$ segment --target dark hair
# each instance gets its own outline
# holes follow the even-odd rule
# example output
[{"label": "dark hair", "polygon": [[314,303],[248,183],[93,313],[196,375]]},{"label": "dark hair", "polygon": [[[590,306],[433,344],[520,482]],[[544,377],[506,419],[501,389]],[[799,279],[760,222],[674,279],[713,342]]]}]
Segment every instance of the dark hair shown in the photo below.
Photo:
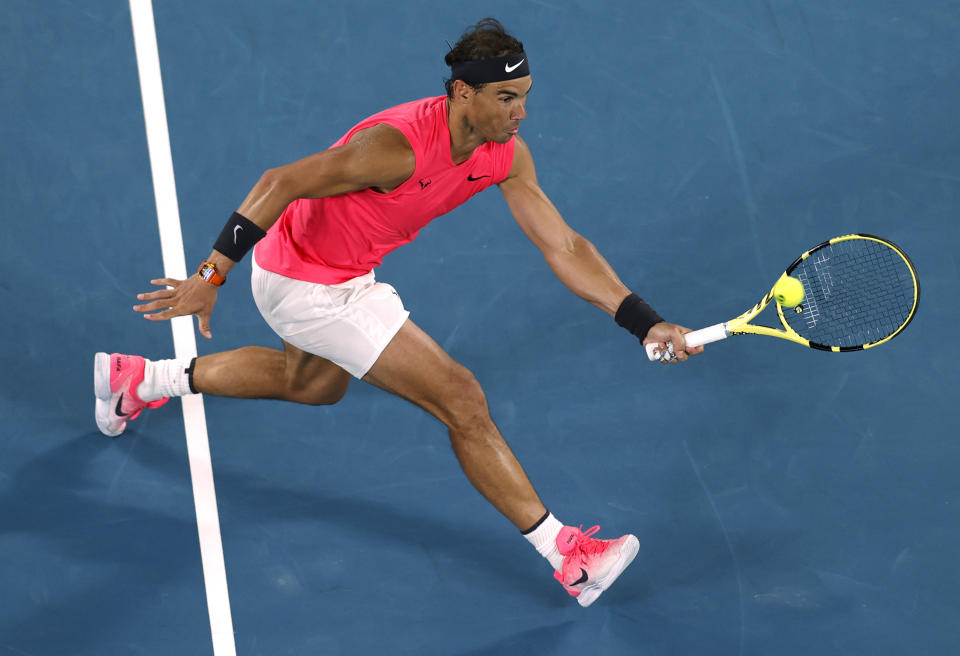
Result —
[{"label": "dark hair", "polygon": [[[458,41],[445,56],[445,61],[448,66],[461,62],[486,60],[511,55],[523,53],[523,44],[507,32],[502,24],[494,18],[486,17],[466,29]],[[445,79],[445,87],[448,96],[452,97],[454,79]],[[484,84],[471,85],[478,90],[482,88]]]}]

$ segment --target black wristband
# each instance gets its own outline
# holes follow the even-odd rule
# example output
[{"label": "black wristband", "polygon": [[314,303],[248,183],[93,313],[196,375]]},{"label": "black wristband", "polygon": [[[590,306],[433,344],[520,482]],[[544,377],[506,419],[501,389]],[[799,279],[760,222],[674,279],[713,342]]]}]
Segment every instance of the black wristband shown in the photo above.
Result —
[{"label": "black wristband", "polygon": [[636,336],[642,342],[653,325],[663,320],[648,304],[635,293],[631,293],[621,303],[615,315],[615,322]]},{"label": "black wristband", "polygon": [[266,235],[265,230],[235,211],[231,216],[218,237],[213,248],[235,262],[239,262],[256,243]]}]

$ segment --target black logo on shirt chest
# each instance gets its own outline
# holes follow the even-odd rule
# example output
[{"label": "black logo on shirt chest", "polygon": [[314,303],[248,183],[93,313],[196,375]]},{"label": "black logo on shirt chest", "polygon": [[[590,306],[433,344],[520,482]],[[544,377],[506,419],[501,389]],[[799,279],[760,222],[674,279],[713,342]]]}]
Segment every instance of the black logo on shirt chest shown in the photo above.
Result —
[{"label": "black logo on shirt chest", "polygon": [[[492,177],[489,174],[485,175],[474,176],[473,174],[468,174],[467,181],[472,182],[480,181],[480,180]],[[420,178],[418,181],[421,190],[425,190],[428,186],[432,184],[432,180],[428,177],[429,178]]]}]

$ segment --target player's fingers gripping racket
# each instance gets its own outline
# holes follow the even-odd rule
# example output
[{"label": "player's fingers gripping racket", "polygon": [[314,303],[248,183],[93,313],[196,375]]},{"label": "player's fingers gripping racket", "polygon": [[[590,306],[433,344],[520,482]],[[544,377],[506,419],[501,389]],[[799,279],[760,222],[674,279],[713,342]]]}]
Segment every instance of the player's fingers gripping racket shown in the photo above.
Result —
[{"label": "player's fingers gripping racket", "polygon": [[[783,338],[811,348],[836,352],[862,350],[884,343],[900,333],[914,317],[918,306],[920,287],[915,267],[909,258],[898,246],[883,238],[865,234],[852,234],[834,238],[807,251],[790,265],[771,290],[758,304],[737,318],[683,335],[687,346],[698,346],[721,340],[731,335],[754,334]],[[749,323],[774,299],[782,329]],[[645,347],[651,360],[671,359],[673,350],[670,343],[665,350],[653,343]]]}]

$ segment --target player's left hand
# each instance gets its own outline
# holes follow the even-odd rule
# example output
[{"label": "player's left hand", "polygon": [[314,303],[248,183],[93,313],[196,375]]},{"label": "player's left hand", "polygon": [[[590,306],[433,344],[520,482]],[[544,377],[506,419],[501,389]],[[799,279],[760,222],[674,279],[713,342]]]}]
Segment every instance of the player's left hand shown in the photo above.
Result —
[{"label": "player's left hand", "polygon": [[660,322],[651,327],[643,342],[644,346],[651,343],[657,344],[661,350],[666,350],[668,341],[672,343],[675,357],[661,360],[664,364],[672,364],[676,362],[685,362],[690,355],[696,355],[703,352],[703,346],[687,348],[683,335],[692,331],[682,326],[665,322]]},{"label": "player's left hand", "polygon": [[150,280],[152,285],[165,288],[158,291],[137,294],[138,300],[149,302],[133,306],[134,310],[143,314],[144,318],[153,321],[161,321],[192,314],[198,316],[198,329],[201,335],[208,339],[212,337],[210,329],[210,317],[217,298],[218,287],[202,280],[196,275],[184,280],[166,278]]}]

